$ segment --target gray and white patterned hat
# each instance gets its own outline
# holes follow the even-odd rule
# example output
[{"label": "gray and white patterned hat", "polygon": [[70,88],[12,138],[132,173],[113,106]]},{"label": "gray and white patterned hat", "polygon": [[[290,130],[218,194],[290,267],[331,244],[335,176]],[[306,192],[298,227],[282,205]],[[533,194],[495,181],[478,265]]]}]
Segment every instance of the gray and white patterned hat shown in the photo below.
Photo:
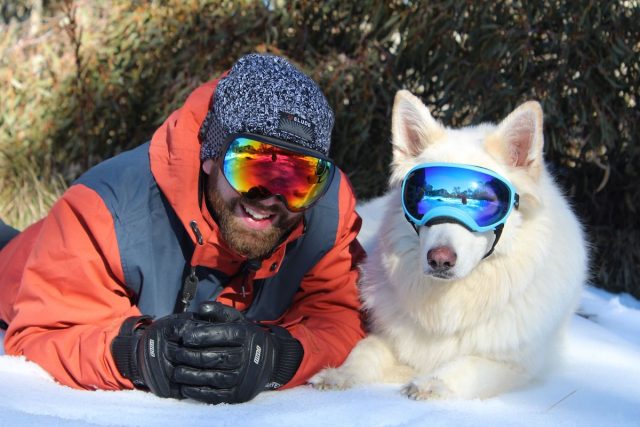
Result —
[{"label": "gray and white patterned hat", "polygon": [[201,153],[201,160],[220,157],[226,138],[235,133],[252,133],[275,138],[303,146],[328,156],[334,119],[333,112],[321,90],[315,82],[283,58],[271,55],[251,54],[239,59],[224,78],[219,82],[213,95],[212,104],[200,129]]}]

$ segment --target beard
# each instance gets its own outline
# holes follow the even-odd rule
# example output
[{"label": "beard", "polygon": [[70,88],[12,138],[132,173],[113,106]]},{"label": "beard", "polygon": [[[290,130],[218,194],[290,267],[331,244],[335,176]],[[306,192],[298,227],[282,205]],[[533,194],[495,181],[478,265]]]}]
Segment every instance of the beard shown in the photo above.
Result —
[{"label": "beard", "polygon": [[217,179],[223,179],[212,173],[209,177],[206,191],[207,205],[218,225],[223,238],[230,248],[239,254],[251,259],[260,259],[266,257],[291,231],[301,219],[303,215],[297,215],[293,217],[288,217],[288,212],[281,202],[268,207],[269,212],[275,216],[275,220],[269,228],[262,230],[256,230],[248,229],[234,213],[241,202],[246,206],[259,208],[263,210],[267,209],[258,203],[240,195],[226,202],[217,190]]}]

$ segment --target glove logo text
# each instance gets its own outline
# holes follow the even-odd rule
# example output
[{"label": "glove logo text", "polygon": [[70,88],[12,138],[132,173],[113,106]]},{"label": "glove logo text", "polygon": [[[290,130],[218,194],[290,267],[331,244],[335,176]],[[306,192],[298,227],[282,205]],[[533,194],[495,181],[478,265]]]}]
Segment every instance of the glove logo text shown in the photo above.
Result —
[{"label": "glove logo text", "polygon": [[256,345],[256,352],[253,361],[255,364],[259,364],[260,357],[261,353],[261,347],[258,345]]},{"label": "glove logo text", "polygon": [[155,358],[156,357],[155,352],[155,341],[154,339],[150,339],[149,342],[149,350],[150,356]]}]

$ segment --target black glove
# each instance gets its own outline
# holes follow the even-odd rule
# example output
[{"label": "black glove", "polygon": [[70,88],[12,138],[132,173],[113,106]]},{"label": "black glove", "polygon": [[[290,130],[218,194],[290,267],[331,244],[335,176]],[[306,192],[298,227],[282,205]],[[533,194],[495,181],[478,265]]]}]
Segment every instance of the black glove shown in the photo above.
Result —
[{"label": "black glove", "polygon": [[136,317],[127,319],[112,344],[112,354],[122,375],[130,379],[136,387],[147,388],[160,397],[191,398],[210,403],[238,403],[248,401],[264,389],[275,389],[289,381],[295,373],[302,359],[303,352],[302,347],[284,328],[276,327],[267,328],[249,321],[237,310],[218,303],[203,303],[198,313],[185,313],[166,316],[154,322],[148,317]]}]

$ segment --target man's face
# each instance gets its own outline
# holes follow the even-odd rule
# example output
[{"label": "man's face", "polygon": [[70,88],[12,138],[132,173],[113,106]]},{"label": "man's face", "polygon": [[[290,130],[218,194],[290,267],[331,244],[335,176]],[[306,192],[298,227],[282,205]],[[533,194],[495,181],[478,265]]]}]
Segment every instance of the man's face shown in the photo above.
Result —
[{"label": "man's face", "polygon": [[238,253],[250,259],[261,258],[268,254],[281,240],[283,236],[295,227],[302,217],[302,213],[291,213],[280,199],[274,196],[260,201],[253,201],[237,193],[229,184],[220,170],[219,161],[209,159],[203,163],[203,169],[208,178],[206,197],[214,212],[223,237],[229,246]]}]

